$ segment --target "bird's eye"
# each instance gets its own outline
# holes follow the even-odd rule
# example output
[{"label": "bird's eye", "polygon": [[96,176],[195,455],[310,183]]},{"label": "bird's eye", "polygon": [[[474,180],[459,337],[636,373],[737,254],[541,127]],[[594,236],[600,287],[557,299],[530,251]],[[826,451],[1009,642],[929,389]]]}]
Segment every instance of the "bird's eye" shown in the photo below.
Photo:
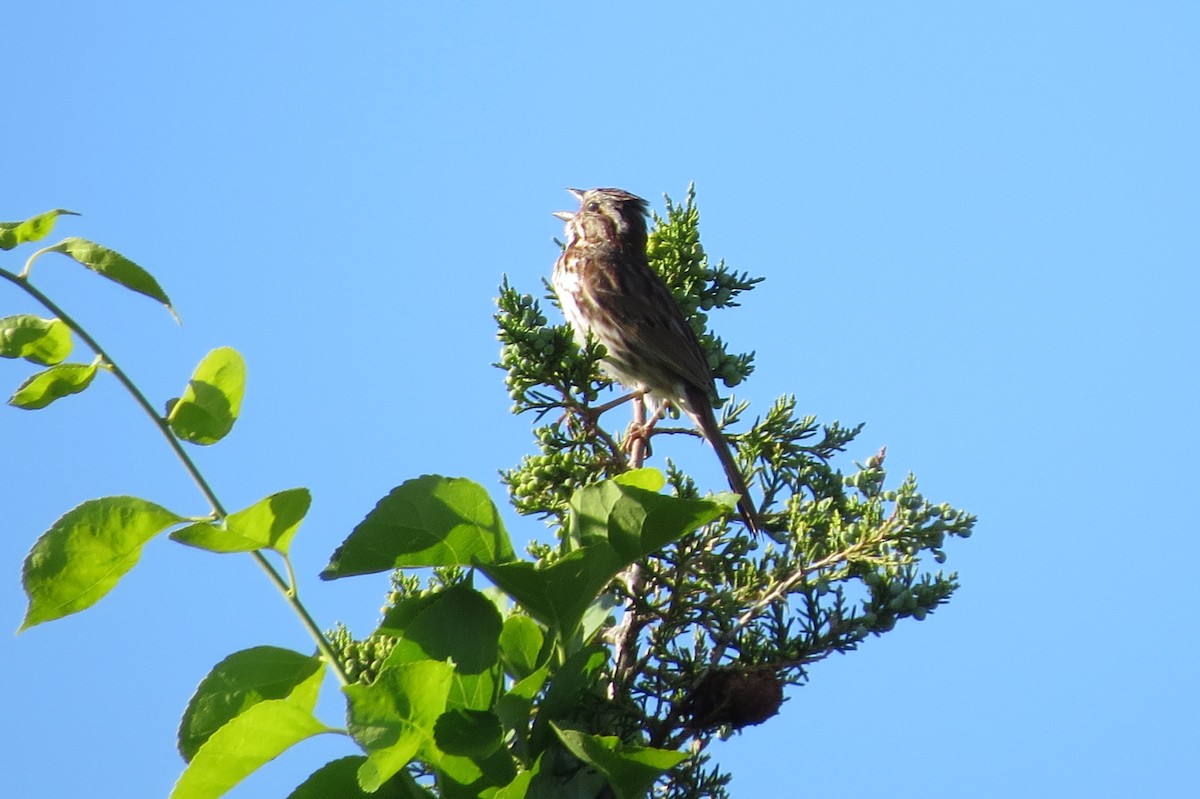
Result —
[{"label": "bird's eye", "polygon": [[598,203],[594,201],[587,204],[586,210],[593,213],[598,212],[600,207]]}]

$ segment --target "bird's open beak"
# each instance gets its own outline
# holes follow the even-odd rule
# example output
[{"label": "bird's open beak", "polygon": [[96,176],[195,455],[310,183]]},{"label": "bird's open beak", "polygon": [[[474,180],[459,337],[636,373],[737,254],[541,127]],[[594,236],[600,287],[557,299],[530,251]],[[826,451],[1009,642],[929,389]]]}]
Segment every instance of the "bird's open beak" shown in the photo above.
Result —
[{"label": "bird's open beak", "polygon": [[[559,212],[554,212],[553,215],[561,220],[568,222],[575,218],[576,212],[564,211]],[[567,190],[579,201],[582,203],[585,191],[574,188],[568,188]]]}]

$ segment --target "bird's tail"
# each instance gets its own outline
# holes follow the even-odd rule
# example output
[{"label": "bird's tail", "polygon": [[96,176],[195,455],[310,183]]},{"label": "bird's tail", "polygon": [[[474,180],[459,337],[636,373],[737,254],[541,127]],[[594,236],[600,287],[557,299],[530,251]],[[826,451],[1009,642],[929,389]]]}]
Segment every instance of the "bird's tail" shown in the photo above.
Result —
[{"label": "bird's tail", "polygon": [[698,397],[693,401],[689,401],[688,411],[706,439],[710,442],[717,454],[726,474],[731,490],[739,495],[738,506],[744,522],[755,536],[761,535],[761,528],[755,508],[749,494],[748,488],[725,437],[719,428],[711,404],[706,397]]}]

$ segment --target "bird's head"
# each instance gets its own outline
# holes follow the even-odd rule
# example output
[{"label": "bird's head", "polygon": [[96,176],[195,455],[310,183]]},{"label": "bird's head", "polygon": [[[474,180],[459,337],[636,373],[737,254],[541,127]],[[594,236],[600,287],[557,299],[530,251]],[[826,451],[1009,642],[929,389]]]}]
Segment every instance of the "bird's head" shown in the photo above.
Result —
[{"label": "bird's head", "polygon": [[553,215],[566,222],[566,232],[569,243],[580,239],[589,243],[607,242],[644,251],[647,237],[647,226],[648,204],[644,199],[623,190],[614,188],[595,188],[586,190],[568,189],[580,202],[579,210],[558,212]]}]

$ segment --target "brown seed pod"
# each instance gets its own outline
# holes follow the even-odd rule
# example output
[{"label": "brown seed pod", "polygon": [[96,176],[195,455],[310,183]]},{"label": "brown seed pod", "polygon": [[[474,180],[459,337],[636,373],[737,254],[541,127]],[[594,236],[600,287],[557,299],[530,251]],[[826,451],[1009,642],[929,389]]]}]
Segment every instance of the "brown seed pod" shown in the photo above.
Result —
[{"label": "brown seed pod", "polygon": [[688,727],[695,730],[710,730],[725,726],[737,729],[762,723],[779,712],[783,699],[782,684],[775,670],[769,667],[720,667],[708,671],[685,702],[684,711],[690,720]]}]

